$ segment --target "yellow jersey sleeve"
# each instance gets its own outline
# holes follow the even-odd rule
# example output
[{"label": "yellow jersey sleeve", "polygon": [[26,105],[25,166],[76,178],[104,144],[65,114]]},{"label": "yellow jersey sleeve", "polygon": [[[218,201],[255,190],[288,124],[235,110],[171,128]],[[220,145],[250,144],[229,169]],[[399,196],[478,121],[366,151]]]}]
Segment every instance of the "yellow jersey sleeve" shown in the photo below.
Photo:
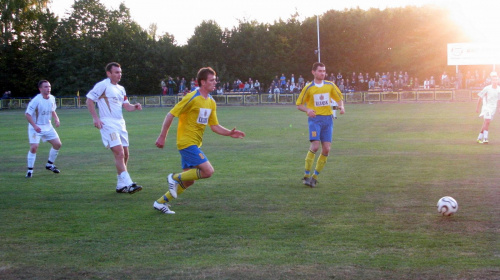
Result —
[{"label": "yellow jersey sleeve", "polygon": [[204,133],[206,126],[217,125],[219,124],[217,117],[215,100],[209,95],[205,99],[198,91],[194,91],[189,93],[178,103],[171,109],[170,113],[179,119],[177,131],[177,148],[180,150],[188,147],[194,145],[201,147]]}]

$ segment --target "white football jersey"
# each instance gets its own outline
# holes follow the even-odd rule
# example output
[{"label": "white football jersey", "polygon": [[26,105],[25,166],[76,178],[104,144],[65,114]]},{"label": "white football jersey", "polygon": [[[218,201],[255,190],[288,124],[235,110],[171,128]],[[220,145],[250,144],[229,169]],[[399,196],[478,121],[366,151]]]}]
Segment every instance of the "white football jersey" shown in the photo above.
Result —
[{"label": "white football jersey", "polygon": [[126,92],[124,87],[120,85],[113,85],[109,78],[96,84],[93,89],[89,91],[86,97],[92,100],[97,103],[99,110],[99,117],[102,119],[106,118],[117,119],[123,119],[122,109],[123,103],[130,103],[127,99]]},{"label": "white football jersey", "polygon": [[495,110],[497,106],[497,103],[499,99],[500,91],[500,86],[499,86],[495,89],[490,85],[488,86],[487,86],[480,92],[478,94],[479,97],[483,98],[483,107],[488,107],[491,109]]},{"label": "white football jersey", "polygon": [[49,94],[49,98],[45,99],[41,93],[37,94],[29,103],[25,112],[31,115],[34,121],[38,125],[51,125],[52,112],[57,108],[54,96]]}]

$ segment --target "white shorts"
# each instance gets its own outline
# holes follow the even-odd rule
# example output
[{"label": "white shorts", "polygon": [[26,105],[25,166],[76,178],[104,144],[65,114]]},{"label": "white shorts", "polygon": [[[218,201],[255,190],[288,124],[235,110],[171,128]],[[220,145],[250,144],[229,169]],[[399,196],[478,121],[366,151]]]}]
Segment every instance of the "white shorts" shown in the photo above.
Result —
[{"label": "white shorts", "polygon": [[479,116],[479,117],[483,117],[485,119],[492,120],[494,115],[495,115],[496,109],[496,108],[487,107],[483,107]]},{"label": "white shorts", "polygon": [[103,143],[106,148],[110,148],[121,145],[124,147],[128,147],[129,145],[128,137],[128,133],[126,129],[125,120],[119,120],[121,121],[105,119],[101,121],[105,123],[100,131],[102,138]]},{"label": "white shorts", "polygon": [[59,138],[58,134],[52,125],[42,125],[38,126],[43,130],[40,133],[36,132],[34,128],[30,125],[28,125],[28,131],[29,143],[32,144],[39,144],[41,139],[44,143],[45,142]]}]

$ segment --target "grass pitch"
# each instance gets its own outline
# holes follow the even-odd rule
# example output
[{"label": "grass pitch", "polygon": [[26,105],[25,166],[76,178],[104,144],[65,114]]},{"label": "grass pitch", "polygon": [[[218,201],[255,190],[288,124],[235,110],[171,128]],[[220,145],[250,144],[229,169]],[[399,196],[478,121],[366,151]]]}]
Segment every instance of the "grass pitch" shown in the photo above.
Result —
[{"label": "grass pitch", "polygon": [[[140,112],[125,113],[131,141],[129,171],[133,180],[144,186],[142,191],[132,195],[114,193],[116,173],[111,152],[104,148],[87,110],[58,110],[62,126],[57,129],[63,145],[56,163],[62,173],[54,174],[43,169],[51,146],[43,142],[38,150],[34,178],[24,178],[28,148],[27,125],[23,111],[0,111],[0,179],[0,279],[367,279],[497,279],[500,274],[500,190],[500,121],[495,119],[490,129],[490,145],[475,144],[482,121],[476,116],[474,103],[415,103],[411,104],[347,104],[347,113],[336,120],[331,154],[314,190],[301,185],[304,161],[308,146],[306,116],[291,106],[255,107],[218,107],[219,122],[228,128],[237,127],[248,135],[242,140],[219,136],[207,129],[202,148],[215,168],[213,178],[198,181],[170,205],[176,215],[165,215],[152,209],[152,202],[167,191],[166,174],[180,170],[180,157],[175,147],[175,121],[163,151],[154,146],[168,108],[145,108]],[[458,213],[451,217],[438,216],[435,205],[441,196],[453,196],[459,203]]]}]

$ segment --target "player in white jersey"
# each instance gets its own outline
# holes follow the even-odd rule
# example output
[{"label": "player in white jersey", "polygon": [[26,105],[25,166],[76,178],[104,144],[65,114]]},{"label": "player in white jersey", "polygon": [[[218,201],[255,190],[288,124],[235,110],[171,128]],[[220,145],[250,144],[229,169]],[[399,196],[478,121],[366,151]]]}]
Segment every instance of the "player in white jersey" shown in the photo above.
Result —
[{"label": "player in white jersey", "polygon": [[[129,157],[129,145],[128,134],[122,112],[122,108],[128,111],[142,110],[141,103],[129,104],[124,87],[118,84],[121,79],[122,73],[121,66],[115,62],[110,62],[105,69],[108,78],[96,84],[93,89],[88,92],[86,104],[89,111],[93,118],[93,122],[95,127],[100,130],[104,146],[112,150],[115,160],[115,164],[117,171],[117,181],[116,192],[121,193],[127,193],[131,194],[136,192],[142,190],[142,186],[138,185],[132,181],[127,169],[127,164]],[[99,116],[97,113],[95,107],[96,102],[99,109]]]},{"label": "player in white jersey", "polygon": [[333,98],[330,100],[333,113],[333,119],[337,119],[336,112],[338,109],[338,104]]},{"label": "player in white jersey", "polygon": [[30,101],[26,110],[25,113],[26,118],[29,123],[28,128],[28,134],[30,146],[30,149],[27,156],[27,164],[28,170],[25,177],[30,179],[33,175],[33,171],[37,150],[39,146],[40,140],[51,143],[52,147],[49,153],[48,161],[45,168],[55,173],[60,173],[60,171],[54,164],[62,144],[58,135],[51,123],[53,117],[56,127],[59,127],[60,121],[56,111],[57,106],[56,105],[54,96],[50,94],[51,92],[51,84],[46,80],[41,80],[38,85],[40,92],[37,96]]},{"label": "player in white jersey", "polygon": [[482,101],[482,108],[479,117],[483,117],[484,119],[481,129],[477,139],[477,143],[483,144],[488,144],[488,132],[490,123],[492,119],[496,112],[498,103],[500,96],[500,88],[498,85],[499,78],[496,72],[491,72],[490,76],[491,78],[491,85],[487,86],[480,92],[478,94],[479,97],[476,108],[476,112],[479,112],[479,106]]}]

